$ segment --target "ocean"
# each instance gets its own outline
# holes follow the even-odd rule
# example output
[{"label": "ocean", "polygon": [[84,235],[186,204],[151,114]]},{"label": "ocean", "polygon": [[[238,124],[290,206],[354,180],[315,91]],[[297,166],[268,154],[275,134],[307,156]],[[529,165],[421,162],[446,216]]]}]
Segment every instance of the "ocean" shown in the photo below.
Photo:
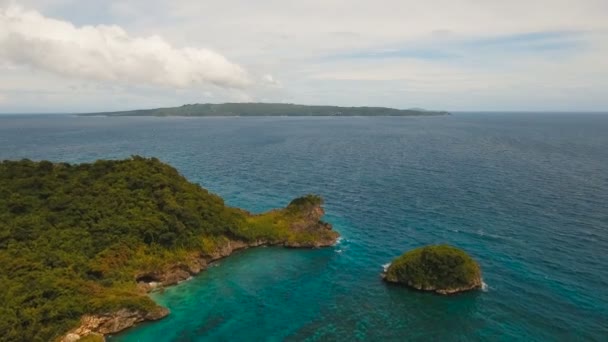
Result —
[{"label": "ocean", "polygon": [[[0,115],[0,159],[23,159],[80,162],[128,157],[132,155],[154,156],[176,167],[185,177],[222,196],[228,204],[259,212],[286,205],[294,197],[313,192],[325,197],[326,218],[343,237],[335,247],[313,250],[261,248],[247,250],[220,261],[193,279],[153,295],[154,300],[170,309],[172,314],[162,321],[144,324],[110,338],[114,342],[155,341],[447,341],[492,340],[521,341],[608,340],[608,115],[577,113],[460,113],[441,117],[334,117],[180,118],[135,117],[79,117],[68,115]],[[404,252],[423,244],[450,243],[465,250],[482,265],[485,290],[446,297],[388,285],[381,281],[382,266]]]}]

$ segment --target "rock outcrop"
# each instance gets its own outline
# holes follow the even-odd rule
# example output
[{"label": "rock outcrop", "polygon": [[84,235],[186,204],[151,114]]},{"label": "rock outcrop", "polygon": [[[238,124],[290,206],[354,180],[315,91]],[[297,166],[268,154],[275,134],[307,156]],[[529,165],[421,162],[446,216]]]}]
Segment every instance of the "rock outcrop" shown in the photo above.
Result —
[{"label": "rock outcrop", "polygon": [[295,248],[316,248],[330,246],[334,245],[339,237],[339,234],[333,230],[331,224],[321,220],[325,213],[323,206],[322,208],[323,200],[318,196],[312,195],[309,195],[295,199],[291,202],[286,209],[289,212],[296,212],[299,219],[293,221],[290,226],[290,231],[301,237],[303,236],[308,238],[288,239],[281,244],[286,247]]},{"label": "rock outcrop", "polygon": [[81,319],[81,325],[64,336],[61,342],[74,342],[86,336],[93,335],[98,335],[102,340],[104,335],[116,333],[126,329],[144,321],[152,321],[161,319],[169,314],[169,310],[162,307],[158,307],[150,311],[134,311],[126,309],[122,309],[112,313],[92,315],[84,315]]},{"label": "rock outcrop", "polygon": [[151,272],[139,274],[136,278],[139,288],[146,292],[149,292],[163,287],[175,285],[188,279],[206,269],[211,262],[230,256],[233,252],[253,247],[270,244],[263,241],[246,242],[235,240],[229,240],[226,244],[210,255],[204,255],[200,254],[192,258],[189,263],[179,263],[162,270],[158,270]]}]

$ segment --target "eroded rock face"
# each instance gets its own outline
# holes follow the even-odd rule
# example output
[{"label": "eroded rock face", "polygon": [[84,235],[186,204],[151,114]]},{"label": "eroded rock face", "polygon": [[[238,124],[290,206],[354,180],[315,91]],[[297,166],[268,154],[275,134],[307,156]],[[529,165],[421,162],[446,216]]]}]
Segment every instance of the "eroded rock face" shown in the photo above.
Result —
[{"label": "eroded rock face", "polygon": [[84,315],[81,319],[81,325],[64,336],[61,342],[72,342],[77,341],[81,338],[90,335],[105,335],[119,332],[135,325],[143,321],[161,319],[169,314],[169,310],[162,307],[158,307],[153,310],[149,311],[132,310],[122,309],[112,313],[95,315]]},{"label": "eroded rock face", "polygon": [[244,241],[232,240],[227,243],[227,244],[223,246],[217,251],[211,255],[210,260],[213,261],[226,257],[232,254],[234,251],[250,247],[255,246],[255,244],[250,244]]},{"label": "eroded rock face", "polygon": [[199,273],[207,267],[207,260],[201,257],[194,260],[188,264],[181,263],[174,265],[167,269],[141,274],[136,277],[136,280],[140,289],[145,292],[149,292],[162,287],[174,285],[191,277],[191,276]]},{"label": "eroded rock face", "polygon": [[313,206],[308,213],[307,217],[308,217],[309,220],[314,221],[320,221],[322,217],[323,217],[325,213],[323,207],[322,208],[319,204],[318,206]]},{"label": "eroded rock face", "polygon": [[440,294],[447,295],[474,290],[483,288],[482,287],[483,283],[481,279],[476,279],[470,286],[453,288],[449,289],[436,289],[434,290],[435,292]]},{"label": "eroded rock face", "polygon": [[[466,286],[455,287],[449,288],[439,288],[435,286],[422,286],[418,284],[409,281],[406,285],[417,290],[422,291],[426,291],[433,292],[444,295],[449,295],[478,289],[482,288],[482,281],[479,277],[479,279],[472,280],[470,284]],[[386,279],[389,282],[400,283],[397,281],[393,281]]]},{"label": "eroded rock face", "polygon": [[320,205],[312,205],[305,208],[303,215],[302,214],[303,220],[294,222],[290,227],[292,231],[297,232],[311,233],[316,237],[309,241],[284,241],[283,246],[291,248],[315,248],[326,247],[334,245],[339,237],[338,233],[332,229],[332,225],[321,220],[325,213],[324,208]]},{"label": "eroded rock face", "polygon": [[83,337],[79,335],[74,333],[68,333],[62,340],[62,342],[75,342],[81,339]]},{"label": "eroded rock face", "polygon": [[309,241],[287,241],[283,243],[283,246],[291,248],[318,248],[331,246],[335,245],[339,237],[338,233],[332,230],[331,224],[319,221],[315,224],[306,224],[300,228],[296,227],[296,229],[301,229],[306,232],[314,232],[316,239]]}]

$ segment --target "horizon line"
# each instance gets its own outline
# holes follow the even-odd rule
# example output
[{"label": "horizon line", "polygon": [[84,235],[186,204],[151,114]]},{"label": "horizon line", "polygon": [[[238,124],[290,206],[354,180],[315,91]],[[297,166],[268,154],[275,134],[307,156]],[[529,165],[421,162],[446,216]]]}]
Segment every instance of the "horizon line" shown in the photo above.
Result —
[{"label": "horizon line", "polygon": [[[573,110],[458,110],[454,111],[448,110],[436,110],[438,111],[444,111],[453,114],[461,114],[474,113],[485,114],[483,113],[492,114],[608,114],[608,110],[579,110],[581,111]],[[4,116],[15,115],[69,115],[92,114],[101,114],[117,112],[124,112],[144,110],[150,110],[148,109],[133,109],[131,110],[123,110],[94,112],[96,111],[88,112],[0,112],[0,115]],[[191,116],[194,117],[206,117],[204,116]],[[373,107],[371,106],[360,106],[363,107]],[[158,107],[162,109],[166,107]],[[265,115],[257,115],[262,117]],[[209,118],[213,116],[205,116]],[[249,116],[241,116],[245,118]],[[392,107],[384,107],[387,108],[394,108]],[[407,109],[399,109],[402,110],[409,110]],[[179,115],[174,116],[179,118]],[[267,115],[270,116],[277,116],[275,115]],[[320,115],[316,117],[323,117]],[[430,111],[436,111],[434,110],[427,110]]]}]

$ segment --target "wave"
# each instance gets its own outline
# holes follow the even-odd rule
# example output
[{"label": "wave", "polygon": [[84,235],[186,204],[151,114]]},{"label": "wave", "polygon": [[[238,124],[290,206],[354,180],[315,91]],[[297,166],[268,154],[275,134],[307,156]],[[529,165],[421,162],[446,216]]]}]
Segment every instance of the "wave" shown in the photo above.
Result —
[{"label": "wave", "polygon": [[337,246],[338,245],[343,241],[343,237],[338,237],[336,241],[333,245],[333,246]]},{"label": "wave", "polygon": [[390,262],[386,264],[384,264],[382,265],[384,272],[388,272],[387,271],[391,264]]},{"label": "wave", "polygon": [[488,292],[489,288],[489,287],[482,279],[482,283],[481,290],[484,292]]},{"label": "wave", "polygon": [[177,284],[180,284],[193,279],[192,275],[191,277],[190,275],[189,277],[183,280],[177,282]]}]

